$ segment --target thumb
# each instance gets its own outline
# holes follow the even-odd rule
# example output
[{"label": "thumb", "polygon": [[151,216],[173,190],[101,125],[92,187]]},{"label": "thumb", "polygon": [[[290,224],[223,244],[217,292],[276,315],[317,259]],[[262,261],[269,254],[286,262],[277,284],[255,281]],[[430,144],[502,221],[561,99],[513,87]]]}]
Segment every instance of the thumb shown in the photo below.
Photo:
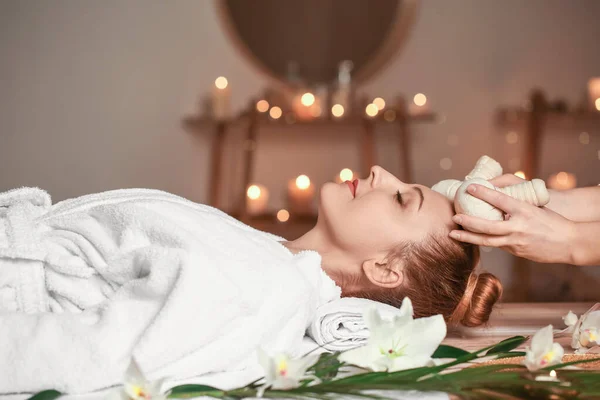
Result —
[{"label": "thumb", "polygon": [[513,174],[505,174],[503,175],[489,180],[490,183],[496,187],[502,188],[503,187],[509,186],[521,183],[526,181],[526,180],[518,177]]}]

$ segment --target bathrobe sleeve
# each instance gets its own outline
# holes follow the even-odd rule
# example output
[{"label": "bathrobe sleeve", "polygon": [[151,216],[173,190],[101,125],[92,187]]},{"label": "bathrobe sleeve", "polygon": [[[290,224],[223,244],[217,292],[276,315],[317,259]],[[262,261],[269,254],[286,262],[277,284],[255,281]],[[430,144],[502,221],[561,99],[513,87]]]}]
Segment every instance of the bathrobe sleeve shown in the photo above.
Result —
[{"label": "bathrobe sleeve", "polygon": [[[33,314],[9,313],[0,315],[0,393],[23,392],[35,392],[51,388],[67,393],[81,393],[120,383],[134,353],[143,371],[151,371],[213,340],[228,323],[240,316],[240,309],[233,300],[236,294],[216,268],[198,268],[198,264],[210,265],[210,260],[203,259],[199,253],[149,246],[128,254],[121,262],[135,263],[140,269],[140,277],[121,286],[111,299],[98,307],[78,314],[66,313],[41,313]],[[209,318],[211,322],[204,327],[201,335],[190,336],[181,328],[190,317],[190,309],[198,319]],[[170,349],[166,354],[160,348],[167,340],[169,344],[161,347]],[[227,308],[218,309],[220,304],[230,304]]]}]

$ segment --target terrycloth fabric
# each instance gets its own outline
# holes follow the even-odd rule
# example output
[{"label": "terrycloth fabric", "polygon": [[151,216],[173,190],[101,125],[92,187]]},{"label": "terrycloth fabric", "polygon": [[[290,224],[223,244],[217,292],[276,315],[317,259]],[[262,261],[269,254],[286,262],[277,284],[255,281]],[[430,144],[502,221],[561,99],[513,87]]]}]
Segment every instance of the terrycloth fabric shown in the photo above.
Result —
[{"label": "terrycloth fabric", "polygon": [[345,297],[330,302],[323,305],[318,308],[316,317],[308,328],[307,333],[318,344],[331,351],[345,351],[366,344],[369,337],[369,332],[363,319],[364,311],[370,308],[376,308],[382,317],[390,319],[399,313],[399,309],[389,305],[371,300],[362,298]]},{"label": "terrycloth fabric", "polygon": [[237,370],[257,366],[256,349],[260,345],[268,351],[287,351],[295,354],[317,307],[339,297],[341,289],[321,270],[319,253],[309,251],[294,255],[278,242],[281,238],[255,230],[211,207],[200,205],[169,193],[147,189],[125,189],[84,196],[50,205],[50,197],[38,188],[23,188],[0,194],[0,384],[0,393],[35,391],[52,388],[69,393],[81,393],[120,383],[132,355],[148,379],[166,378],[176,380],[212,372]]}]

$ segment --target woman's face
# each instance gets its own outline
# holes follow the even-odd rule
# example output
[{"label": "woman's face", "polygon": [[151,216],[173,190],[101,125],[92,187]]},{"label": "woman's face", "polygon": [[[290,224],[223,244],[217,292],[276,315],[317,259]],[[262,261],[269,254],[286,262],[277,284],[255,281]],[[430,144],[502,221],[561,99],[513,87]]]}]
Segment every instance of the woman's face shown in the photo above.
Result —
[{"label": "woman's face", "polygon": [[356,187],[355,192],[349,183],[327,183],[321,188],[319,210],[319,223],[324,224],[330,238],[339,248],[357,257],[371,257],[374,252],[386,253],[402,242],[416,242],[435,232],[447,235],[456,226],[451,219],[454,214],[451,203],[442,195],[422,185],[406,184],[382,168],[374,165],[368,178],[353,181]]}]

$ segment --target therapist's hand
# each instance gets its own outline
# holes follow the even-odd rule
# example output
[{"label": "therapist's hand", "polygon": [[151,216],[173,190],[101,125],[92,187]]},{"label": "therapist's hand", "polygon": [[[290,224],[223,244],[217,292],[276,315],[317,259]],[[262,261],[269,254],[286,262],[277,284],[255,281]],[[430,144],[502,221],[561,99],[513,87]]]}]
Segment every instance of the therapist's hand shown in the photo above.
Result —
[{"label": "therapist's hand", "polygon": [[502,193],[479,185],[473,184],[468,187],[468,192],[472,195],[491,204],[507,213],[505,221],[491,221],[463,214],[458,214],[453,217],[454,222],[462,226],[465,230],[454,230],[449,234],[453,239],[478,245],[501,248],[517,256],[544,263],[573,263],[572,245],[575,235],[575,223],[546,208],[540,208],[512,198]]}]

